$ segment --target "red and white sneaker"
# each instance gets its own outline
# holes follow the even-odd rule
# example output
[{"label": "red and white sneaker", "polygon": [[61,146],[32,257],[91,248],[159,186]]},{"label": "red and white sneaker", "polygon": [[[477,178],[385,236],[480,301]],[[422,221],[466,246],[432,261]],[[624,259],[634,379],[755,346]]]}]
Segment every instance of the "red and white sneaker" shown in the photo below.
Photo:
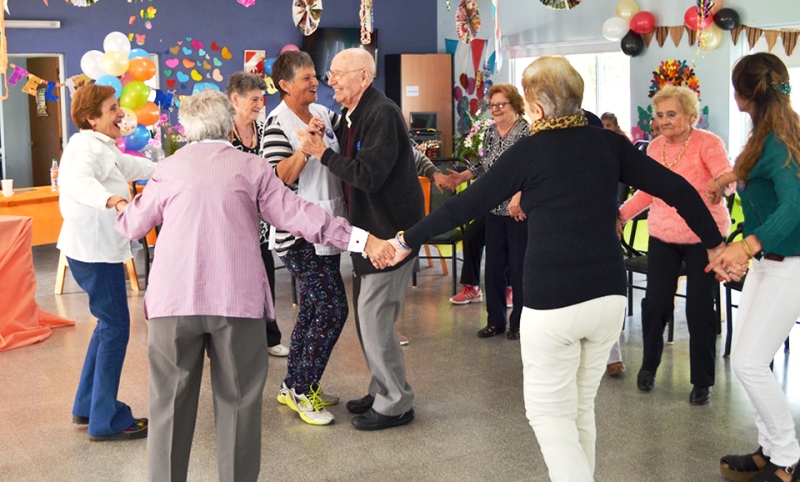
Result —
[{"label": "red and white sneaker", "polygon": [[481,290],[478,286],[464,285],[464,287],[459,293],[449,299],[452,304],[461,305],[476,302],[480,303],[483,299]]},{"label": "red and white sneaker", "polygon": [[509,308],[513,308],[513,294],[512,289],[511,287],[507,287],[506,292],[506,307]]}]

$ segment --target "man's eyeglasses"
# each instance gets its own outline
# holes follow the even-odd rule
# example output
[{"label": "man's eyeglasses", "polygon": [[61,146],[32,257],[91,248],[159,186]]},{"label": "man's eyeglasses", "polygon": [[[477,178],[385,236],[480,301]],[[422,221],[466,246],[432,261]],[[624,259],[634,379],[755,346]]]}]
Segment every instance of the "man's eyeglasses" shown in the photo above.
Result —
[{"label": "man's eyeglasses", "polygon": [[509,104],[511,102],[503,102],[499,103],[490,103],[489,105],[489,109],[491,110],[495,109],[499,109],[501,110],[505,108],[505,106]]},{"label": "man's eyeglasses", "polygon": [[328,71],[326,72],[326,76],[329,81],[331,80],[338,81],[344,76],[344,74],[360,71],[364,69],[353,69],[355,70],[341,71]]}]

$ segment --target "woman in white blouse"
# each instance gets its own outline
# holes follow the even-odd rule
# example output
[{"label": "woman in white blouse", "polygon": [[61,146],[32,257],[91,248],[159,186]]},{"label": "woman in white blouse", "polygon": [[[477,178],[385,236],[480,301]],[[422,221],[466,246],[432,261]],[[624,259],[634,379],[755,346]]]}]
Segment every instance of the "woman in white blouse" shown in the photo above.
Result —
[{"label": "woman in white blouse", "polygon": [[72,411],[74,424],[87,425],[91,440],[126,440],[147,437],[147,418],[135,419],[128,405],[116,400],[129,336],[130,322],[123,262],[132,257],[129,241],[115,231],[116,212],[114,207],[129,200],[129,186],[127,181],[150,178],[156,165],[148,159],[122,153],[115,145],[121,134],[119,125],[125,115],[118,104],[113,87],[92,85],[79,88],[72,99],[71,115],[80,132],[71,137],[61,159],[59,183],[60,189],[60,210],[64,220],[57,246],[67,257],[72,274],[79,285],[88,294],[90,311],[98,320],[89,345]]}]

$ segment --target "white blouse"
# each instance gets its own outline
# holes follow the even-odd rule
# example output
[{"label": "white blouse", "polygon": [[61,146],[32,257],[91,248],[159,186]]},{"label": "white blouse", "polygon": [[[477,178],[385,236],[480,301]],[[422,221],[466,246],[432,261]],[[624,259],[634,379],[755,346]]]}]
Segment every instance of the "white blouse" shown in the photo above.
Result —
[{"label": "white blouse", "polygon": [[130,200],[130,189],[127,181],[150,179],[155,169],[155,163],[145,158],[122,153],[116,146],[115,140],[101,133],[90,130],[82,130],[71,137],[61,159],[59,170],[60,210],[64,220],[56,247],[68,257],[84,262],[120,263],[132,257],[129,241],[116,232],[115,225],[117,214],[115,209],[105,207],[108,200],[114,194]]}]

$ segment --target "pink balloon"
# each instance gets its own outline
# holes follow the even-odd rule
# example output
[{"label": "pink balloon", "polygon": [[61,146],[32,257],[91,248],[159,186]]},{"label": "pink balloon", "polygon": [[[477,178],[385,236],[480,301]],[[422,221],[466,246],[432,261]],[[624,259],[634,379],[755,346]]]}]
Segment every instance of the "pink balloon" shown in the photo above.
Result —
[{"label": "pink balloon", "polygon": [[134,80],[129,74],[125,73],[120,78],[121,83],[123,87],[129,83],[130,82]]},{"label": "pink balloon", "polygon": [[124,154],[126,151],[126,147],[124,139],[121,137],[116,140],[116,145]]},{"label": "pink balloon", "polygon": [[282,53],[288,51],[299,51],[300,49],[296,45],[292,44],[287,44],[281,49],[280,53]]},{"label": "pink balloon", "polygon": [[474,77],[470,77],[467,81],[467,84],[466,89],[468,94],[471,95],[475,92],[475,88],[476,86]]},{"label": "pink balloon", "polygon": [[460,86],[455,86],[453,94],[454,98],[456,102],[460,101],[463,96],[463,92]]},{"label": "pink balloon", "polygon": [[139,151],[129,150],[130,151],[125,151],[125,154],[127,154],[131,155],[135,157],[146,157],[144,154]]}]

